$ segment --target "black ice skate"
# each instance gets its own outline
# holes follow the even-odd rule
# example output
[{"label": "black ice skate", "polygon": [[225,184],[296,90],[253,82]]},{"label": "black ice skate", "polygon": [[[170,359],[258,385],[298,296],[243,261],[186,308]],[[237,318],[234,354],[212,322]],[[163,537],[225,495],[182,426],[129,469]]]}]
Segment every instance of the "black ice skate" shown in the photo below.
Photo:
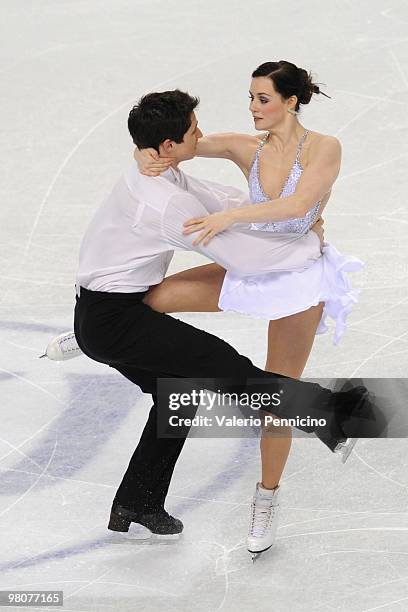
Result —
[{"label": "black ice skate", "polygon": [[[348,410],[350,417],[357,418],[362,417],[370,411],[371,399],[370,394],[364,386],[359,386],[342,392],[344,397],[347,397],[352,407],[353,408]],[[332,452],[340,454],[342,463],[346,462],[353,450],[359,438],[357,437],[349,437],[339,442]],[[349,385],[348,381],[345,385]]]},{"label": "black ice skate", "polygon": [[178,519],[168,514],[162,507],[153,513],[135,512],[124,507],[117,503],[113,503],[108,529],[118,532],[128,532],[131,522],[139,524],[147,528],[153,534],[159,536],[178,536],[183,530],[183,523]]}]

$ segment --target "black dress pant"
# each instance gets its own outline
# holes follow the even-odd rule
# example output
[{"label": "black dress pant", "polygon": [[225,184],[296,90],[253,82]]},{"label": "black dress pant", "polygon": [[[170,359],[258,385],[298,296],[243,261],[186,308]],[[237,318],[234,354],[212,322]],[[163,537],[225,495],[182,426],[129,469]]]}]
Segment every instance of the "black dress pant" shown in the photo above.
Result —
[{"label": "black dress pant", "polygon": [[[153,510],[163,506],[175,465],[186,438],[158,438],[157,433],[157,378],[166,377],[197,378],[220,378],[238,380],[244,387],[249,379],[254,379],[265,385],[265,381],[273,382],[286,377],[264,371],[254,366],[250,360],[220,338],[185,323],[171,316],[156,312],[141,301],[147,292],[131,293],[118,293],[91,291],[80,287],[80,296],[76,298],[74,329],[77,341],[83,352],[91,358],[114,368],[153,397],[153,404],[145,428],[115,497],[122,505],[135,510]],[[346,437],[330,403],[333,394],[319,385],[302,381],[293,381],[296,401],[288,403],[284,409],[271,409],[275,416],[287,417],[308,414],[312,417],[311,406],[320,419],[323,411],[329,421],[327,426],[322,428],[298,427],[307,432],[313,431],[332,451],[338,440]],[[298,414],[303,405],[308,409]]]}]

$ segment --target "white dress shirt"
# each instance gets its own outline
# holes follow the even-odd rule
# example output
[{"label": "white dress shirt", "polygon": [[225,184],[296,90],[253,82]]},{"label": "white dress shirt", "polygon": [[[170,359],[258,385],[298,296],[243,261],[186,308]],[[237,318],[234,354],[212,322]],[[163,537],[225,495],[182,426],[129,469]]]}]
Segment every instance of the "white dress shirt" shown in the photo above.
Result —
[{"label": "white dress shirt", "polygon": [[198,234],[182,235],[183,223],[193,217],[201,217],[214,212],[249,204],[249,196],[238,189],[213,182],[198,179],[171,168],[157,177],[149,177],[139,173],[136,163],[132,163],[96,212],[87,229],[80,247],[79,266],[76,280],[77,294],[80,286],[94,291],[115,292],[141,292],[163,280],[175,250],[191,250],[201,253],[237,275],[248,276],[271,272],[300,271],[308,267],[321,256],[319,236],[312,231],[305,235],[272,233],[249,229],[249,225],[240,224],[218,234],[206,245],[191,246]]}]

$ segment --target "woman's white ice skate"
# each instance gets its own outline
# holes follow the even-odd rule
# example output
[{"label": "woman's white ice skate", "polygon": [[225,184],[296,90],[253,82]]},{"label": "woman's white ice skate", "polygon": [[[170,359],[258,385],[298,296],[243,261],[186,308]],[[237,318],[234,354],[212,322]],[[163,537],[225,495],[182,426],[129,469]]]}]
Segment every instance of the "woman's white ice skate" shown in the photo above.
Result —
[{"label": "woman's white ice skate", "polygon": [[272,490],[265,489],[261,487],[260,483],[257,483],[255,493],[251,505],[250,523],[247,541],[247,549],[251,554],[253,563],[259,555],[267,550],[273,545],[276,535],[278,520],[280,487],[278,486]]},{"label": "woman's white ice skate", "polygon": [[38,357],[42,358],[47,357],[52,360],[59,361],[63,361],[77,357],[83,354],[77,343],[74,332],[70,331],[59,335],[51,340],[48,345],[44,354]]}]

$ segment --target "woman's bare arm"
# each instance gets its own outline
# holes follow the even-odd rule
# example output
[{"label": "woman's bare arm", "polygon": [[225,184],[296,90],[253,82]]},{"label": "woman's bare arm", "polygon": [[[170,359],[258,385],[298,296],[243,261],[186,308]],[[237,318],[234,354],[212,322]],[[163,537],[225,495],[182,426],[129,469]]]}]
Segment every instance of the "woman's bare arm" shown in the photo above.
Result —
[{"label": "woman's bare arm", "polygon": [[190,219],[184,223],[185,229],[183,233],[188,234],[196,232],[200,232],[193,244],[198,244],[204,239],[204,247],[212,237],[236,223],[277,222],[302,217],[319,201],[324,200],[327,204],[328,195],[339,173],[341,158],[341,144],[335,137],[325,137],[322,141],[299,180],[295,193],[291,196],[268,201],[261,204],[252,204],[231,209],[200,218]]},{"label": "woman's bare arm", "polygon": [[314,206],[317,201],[321,201],[331,189],[340,171],[341,157],[341,146],[336,137],[327,137],[321,141],[315,155],[301,175],[294,194],[288,197],[270,200],[260,204],[253,204],[229,210],[234,223],[251,222],[273,222],[302,217]]},{"label": "woman's bare arm", "polygon": [[248,159],[252,161],[253,154],[258,142],[257,138],[250,135],[231,132],[223,133],[212,134],[208,136],[204,136],[198,140],[196,152],[196,155],[200,157],[229,159],[238,165],[247,165],[246,162]]},{"label": "woman's bare arm", "polygon": [[[219,133],[201,137],[198,141],[196,151],[196,155],[200,157],[227,159],[235,163],[243,172],[247,176],[257,147],[259,143],[258,139],[254,136],[237,133]],[[140,172],[149,176],[157,176],[162,172],[166,170],[174,160],[173,159],[159,156],[155,149],[149,148],[140,150],[136,147],[134,151],[134,158],[138,164]]]}]

